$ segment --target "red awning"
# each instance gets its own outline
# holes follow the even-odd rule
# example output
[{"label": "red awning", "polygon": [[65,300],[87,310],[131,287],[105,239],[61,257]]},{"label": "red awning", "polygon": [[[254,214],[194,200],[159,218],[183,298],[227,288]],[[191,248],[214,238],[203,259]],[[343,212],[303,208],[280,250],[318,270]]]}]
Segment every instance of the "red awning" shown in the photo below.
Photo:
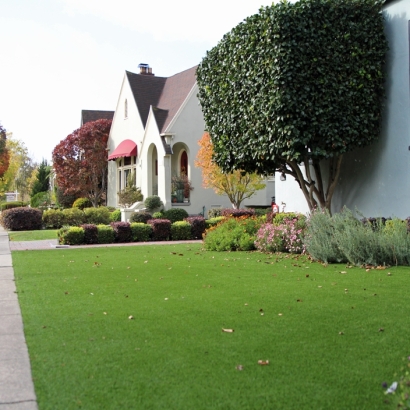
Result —
[{"label": "red awning", "polygon": [[126,139],[119,144],[112,153],[112,154],[108,156],[108,160],[113,160],[117,158],[123,157],[127,157],[136,156],[137,154],[137,146],[132,140]]}]

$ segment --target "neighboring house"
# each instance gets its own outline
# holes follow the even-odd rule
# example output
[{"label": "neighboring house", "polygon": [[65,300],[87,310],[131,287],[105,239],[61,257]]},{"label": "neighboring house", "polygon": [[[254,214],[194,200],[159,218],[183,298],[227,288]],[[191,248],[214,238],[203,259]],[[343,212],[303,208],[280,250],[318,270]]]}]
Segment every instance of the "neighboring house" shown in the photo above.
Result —
[{"label": "neighboring house", "polygon": [[94,110],[82,110],[81,113],[81,126],[85,125],[84,124],[102,119],[112,120],[114,116],[114,111]]},{"label": "neighboring house", "polygon": [[[383,115],[383,125],[381,134],[378,141],[368,147],[357,149],[345,155],[342,166],[340,179],[333,198],[332,211],[337,213],[344,205],[353,210],[357,209],[367,217],[388,216],[403,218],[410,216],[410,91],[409,70],[410,46],[409,42],[410,34],[410,0],[391,0],[384,3],[385,25],[385,31],[389,44],[387,59],[386,105]],[[297,183],[288,176],[286,181],[281,181],[277,173],[276,196],[276,201],[279,205],[284,202],[288,211],[308,212],[308,207],[305,199]]]},{"label": "neighboring house", "polygon": [[[168,78],[155,76],[148,64],[139,64],[140,74],[125,72],[107,146],[109,164],[108,169],[108,181],[107,206],[118,206],[118,192],[125,187],[128,175],[134,171],[136,175],[136,186],[141,188],[144,199],[157,194],[163,202],[165,209],[182,206],[190,214],[206,213],[211,207],[231,207],[228,197],[216,195],[212,189],[203,189],[202,183],[201,169],[195,168],[194,163],[199,147],[198,143],[205,129],[205,124],[197,96],[198,90],[196,82],[196,66]],[[267,188],[256,193],[254,197],[246,201],[242,205],[269,206],[274,195],[274,179],[267,181]],[[194,189],[182,197],[178,193],[172,178],[186,174]]]}]

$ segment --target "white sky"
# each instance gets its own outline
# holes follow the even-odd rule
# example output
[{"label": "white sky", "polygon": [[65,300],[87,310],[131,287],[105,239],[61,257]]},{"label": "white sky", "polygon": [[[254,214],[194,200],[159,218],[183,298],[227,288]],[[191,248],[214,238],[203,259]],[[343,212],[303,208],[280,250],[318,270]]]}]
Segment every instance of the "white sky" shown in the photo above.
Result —
[{"label": "white sky", "polygon": [[0,123],[18,139],[23,140],[32,157],[39,162],[44,158],[50,160],[54,147],[75,129],[80,127],[81,109],[115,110],[122,80],[125,70],[138,72],[138,63],[148,63],[156,76],[170,76],[200,63],[206,52],[218,43],[224,34],[248,16],[257,13],[261,5],[271,5],[273,0],[155,0],[0,0]]}]

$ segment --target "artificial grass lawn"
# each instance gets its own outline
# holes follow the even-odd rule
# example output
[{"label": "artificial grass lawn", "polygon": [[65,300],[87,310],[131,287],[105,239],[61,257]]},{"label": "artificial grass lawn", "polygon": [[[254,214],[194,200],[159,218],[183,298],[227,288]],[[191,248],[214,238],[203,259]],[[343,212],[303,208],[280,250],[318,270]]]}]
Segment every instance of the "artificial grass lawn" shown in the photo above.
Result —
[{"label": "artificial grass lawn", "polygon": [[57,231],[59,230],[55,230],[49,229],[51,230],[45,230],[23,231],[8,231],[10,241],[29,241],[40,240],[57,239]]},{"label": "artificial grass lawn", "polygon": [[[410,307],[408,293],[410,269],[401,267],[370,271],[338,265],[323,266],[303,258],[240,252],[227,253],[203,252],[200,244],[161,245],[12,252],[13,262],[37,397],[40,409],[372,409],[388,408],[380,383],[393,381],[402,364],[402,358],[410,354]],[[269,365],[258,365],[258,360],[269,360]],[[222,332],[222,328],[233,329],[233,333]]]}]

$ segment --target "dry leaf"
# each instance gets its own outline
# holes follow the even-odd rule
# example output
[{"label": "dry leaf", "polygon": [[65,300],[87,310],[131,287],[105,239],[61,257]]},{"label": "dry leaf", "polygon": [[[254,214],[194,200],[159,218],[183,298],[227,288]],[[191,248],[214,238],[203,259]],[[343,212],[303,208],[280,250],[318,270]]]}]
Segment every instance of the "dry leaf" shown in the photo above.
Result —
[{"label": "dry leaf", "polygon": [[237,370],[242,371],[244,367],[242,366],[244,365],[237,365],[236,368]]},{"label": "dry leaf", "polygon": [[339,272],[342,274],[346,274],[348,272],[344,271]]},{"label": "dry leaf", "polygon": [[318,288],[322,288],[322,286],[318,286]]},{"label": "dry leaf", "polygon": [[302,300],[301,299],[297,299],[297,302],[302,302]]},{"label": "dry leaf", "polygon": [[258,360],[258,364],[263,366],[264,365],[269,365],[269,360]]},{"label": "dry leaf", "polygon": [[131,320],[135,318],[131,315],[127,318]]},{"label": "dry leaf", "polygon": [[380,265],[375,268],[378,270],[384,270],[387,268],[384,266],[380,266]]},{"label": "dry leaf", "polygon": [[165,298],[163,299],[167,301],[168,299],[169,298]]},{"label": "dry leaf", "polygon": [[344,332],[339,332],[339,335],[344,335]]},{"label": "dry leaf", "polygon": [[107,315],[107,312],[103,312],[104,315]]},{"label": "dry leaf", "polygon": [[307,279],[309,276],[309,274],[304,275],[306,276]]},{"label": "dry leaf", "polygon": [[148,263],[148,261],[144,261],[144,263]]},{"label": "dry leaf", "polygon": [[380,329],[377,331],[382,332],[384,331],[384,328],[378,328]]},{"label": "dry leaf", "polygon": [[279,312],[278,316],[282,316],[284,314],[280,313]]},{"label": "dry leaf", "polygon": [[389,272],[386,274],[389,276],[391,276],[391,273]]},{"label": "dry leaf", "polygon": [[234,331],[234,329],[228,329],[222,328],[222,332],[231,333],[235,332]]}]

